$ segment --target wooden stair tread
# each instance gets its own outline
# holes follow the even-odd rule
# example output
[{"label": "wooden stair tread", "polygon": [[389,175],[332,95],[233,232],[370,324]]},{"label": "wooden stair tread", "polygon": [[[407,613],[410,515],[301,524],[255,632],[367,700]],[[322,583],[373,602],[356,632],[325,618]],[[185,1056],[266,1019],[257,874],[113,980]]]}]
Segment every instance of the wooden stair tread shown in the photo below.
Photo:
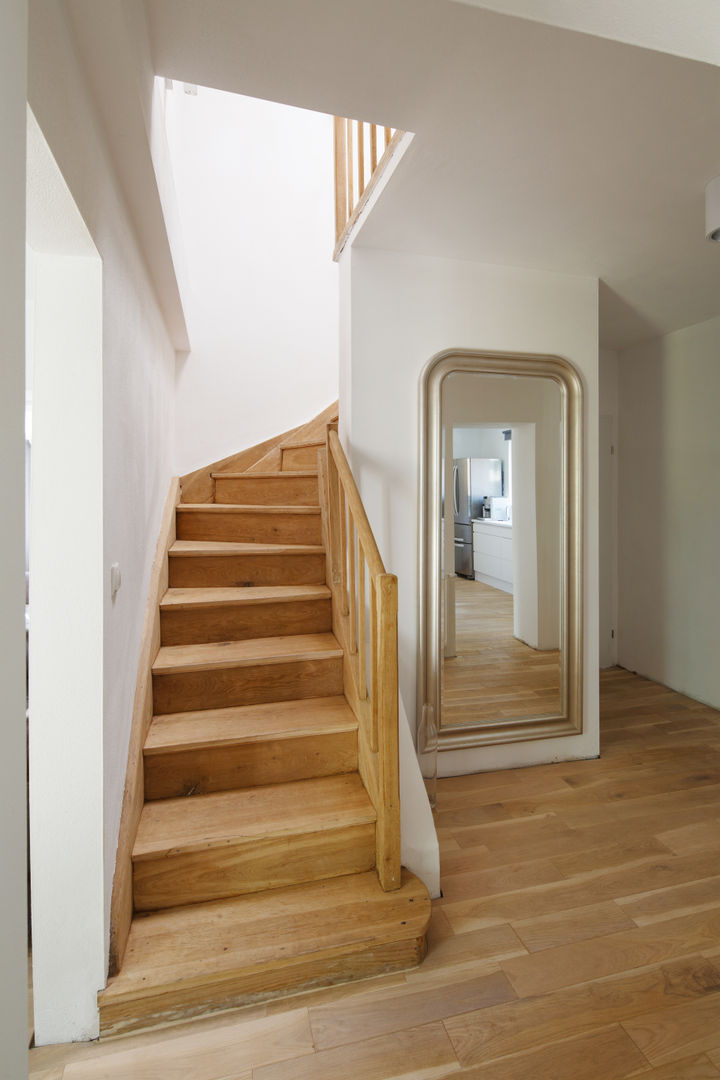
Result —
[{"label": "wooden stair tread", "polygon": [[144,749],[145,756],[177,750],[199,749],[281,738],[293,739],[315,734],[328,734],[357,730],[357,721],[344,697],[334,696],[238,707],[171,714],[155,717],[149,730]]},{"label": "wooden stair tread", "polygon": [[[383,893],[374,871],[333,878],[279,889],[147,914],[133,919],[123,968],[99,995],[100,1009],[120,1002],[152,997],[165,988],[176,990],[183,986],[199,988],[231,978],[241,971],[260,976],[274,967],[287,970],[313,955],[329,961],[335,956],[349,956],[359,949],[376,949],[386,942],[420,938],[426,931],[430,915],[430,901],[424,885],[412,874],[403,869],[401,889]],[[254,996],[262,992],[261,985],[254,984]]]},{"label": "wooden stair tread", "polygon": [[324,549],[322,545],[246,542],[199,540],[175,540],[168,551],[171,556],[197,557],[211,555],[267,555],[324,554]]},{"label": "wooden stair tread", "polygon": [[276,479],[281,480],[305,478],[317,479],[318,474],[317,470],[283,470],[285,471],[247,472],[217,472],[210,475],[215,479],[226,479],[271,480]]},{"label": "wooden stair tread", "polygon": [[300,585],[298,586],[265,586],[169,588],[162,597],[160,605],[161,609],[181,610],[185,608],[214,607],[230,604],[235,605],[241,604],[250,606],[270,602],[284,602],[289,603],[306,600],[329,599],[331,594],[329,588],[323,585]]},{"label": "wooden stair tread", "polygon": [[278,664],[293,661],[342,658],[343,652],[333,634],[329,633],[251,639],[192,645],[164,646],[160,648],[152,668],[154,674],[159,675],[242,666]]},{"label": "wooden stair tread", "polygon": [[311,441],[297,442],[289,441],[280,445],[280,450],[288,450],[312,447],[325,447],[325,440],[318,440],[316,441]]},{"label": "wooden stair tread", "polygon": [[291,515],[309,515],[318,516],[321,512],[320,507],[316,505],[276,505],[221,503],[200,503],[198,504],[179,504],[176,509],[178,513],[244,514]]},{"label": "wooden stair tread", "polygon": [[141,814],[133,855],[134,862],[224,846],[229,842],[249,842],[310,832],[316,833],[349,826],[374,822],[376,814],[357,772],[238,790],[147,802]]}]

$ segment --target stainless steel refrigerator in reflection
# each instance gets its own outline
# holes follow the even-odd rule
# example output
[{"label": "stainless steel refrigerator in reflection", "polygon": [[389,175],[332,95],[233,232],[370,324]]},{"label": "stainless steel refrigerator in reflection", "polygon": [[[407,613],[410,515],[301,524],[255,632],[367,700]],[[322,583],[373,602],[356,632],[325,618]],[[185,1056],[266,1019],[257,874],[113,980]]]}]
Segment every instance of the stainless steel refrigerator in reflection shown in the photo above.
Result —
[{"label": "stainless steel refrigerator in reflection", "polygon": [[479,458],[462,458],[453,460],[454,525],[455,537],[455,573],[465,577],[473,578],[472,520],[483,517],[483,505],[486,498],[502,495],[502,463],[501,459]]}]

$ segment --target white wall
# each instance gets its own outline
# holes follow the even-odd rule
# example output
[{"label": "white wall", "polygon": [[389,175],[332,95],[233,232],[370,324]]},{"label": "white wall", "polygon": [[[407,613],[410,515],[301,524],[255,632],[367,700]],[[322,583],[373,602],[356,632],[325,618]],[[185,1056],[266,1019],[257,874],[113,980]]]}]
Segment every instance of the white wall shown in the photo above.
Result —
[{"label": "white wall", "polygon": [[448,773],[507,767],[554,759],[594,756],[598,743],[597,638],[598,599],[597,474],[597,280],[374,250],[354,248],[342,258],[351,258],[352,325],[351,388],[349,404],[341,400],[341,416],[348,407],[352,413],[347,429],[352,464],[386,566],[399,577],[400,692],[409,717],[416,717],[418,474],[418,406],[420,373],[434,354],[451,346],[557,354],[568,358],[582,375],[585,391],[585,444],[584,735],[568,738],[441,754],[441,770]]},{"label": "white wall", "polygon": [[102,730],[103,696],[102,269],[99,257],[35,253],[30,250],[29,313],[33,326],[33,423],[30,528],[29,736],[34,1008],[38,1044],[98,1036],[96,992],[104,985]]},{"label": "white wall", "polygon": [[[77,55],[63,4],[55,0],[45,0],[30,11],[29,102],[103,262],[103,399],[104,579],[107,596],[110,563],[119,562],[124,581],[114,604],[105,603],[103,635],[104,696],[103,737],[104,748],[103,811],[105,948],[108,944],[110,901],[141,631],[151,565],[162,510],[173,468],[175,357],[131,219]],[[72,473],[64,478],[68,506],[83,495]],[[78,1037],[68,1028],[64,1037]]]},{"label": "white wall", "polygon": [[338,273],[332,260],[334,217],[332,117],[200,87],[196,97],[184,93],[181,83],[165,94],[166,122],[191,292],[184,297],[192,352],[178,367],[176,471],[183,473],[223,457],[311,419],[338,397]]},{"label": "white wall", "polygon": [[8,0],[0,6],[0,130],[3,134],[3,166],[0,170],[0,234],[4,238],[0,252],[0,324],[2,328],[2,361],[0,365],[0,459],[3,464],[3,514],[0,532],[0,724],[3,750],[3,781],[0,787],[0,912],[0,1079],[21,1080],[27,1076],[27,1045],[26,806],[24,574],[24,264],[27,6],[24,0]]},{"label": "white wall", "polygon": [[621,354],[619,365],[620,440],[622,459],[619,488],[619,661],[622,665],[716,707],[720,707],[720,667],[717,660],[720,637],[720,575],[718,571],[720,440],[716,407],[720,398],[720,317],[645,343]]},{"label": "white wall", "polygon": [[600,646],[600,668],[613,667],[618,661],[618,471],[621,448],[618,442],[618,353],[601,348],[599,356],[599,489],[600,617],[599,624]]}]

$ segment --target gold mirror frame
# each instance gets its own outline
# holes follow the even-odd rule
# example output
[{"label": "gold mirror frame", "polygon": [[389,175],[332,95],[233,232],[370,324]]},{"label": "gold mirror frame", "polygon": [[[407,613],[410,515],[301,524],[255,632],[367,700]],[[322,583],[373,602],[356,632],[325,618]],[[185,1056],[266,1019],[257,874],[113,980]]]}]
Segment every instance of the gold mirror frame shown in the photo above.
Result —
[{"label": "gold mirror frame", "polygon": [[[583,390],[579,374],[568,361],[556,356],[452,349],[439,353],[430,360],[421,378],[420,429],[419,611],[418,716],[422,716],[423,704],[431,706],[437,719],[437,749],[447,750],[580,734],[583,729],[583,622],[582,613],[583,579],[583,522],[582,493],[583,461]],[[442,395],[445,379],[453,373],[471,373],[552,379],[561,390],[562,440],[562,622],[561,645],[562,650],[561,709],[557,715],[511,719],[487,724],[470,723],[443,729],[440,723],[441,584],[440,565],[441,523]],[[420,745],[419,754],[430,748]]]}]

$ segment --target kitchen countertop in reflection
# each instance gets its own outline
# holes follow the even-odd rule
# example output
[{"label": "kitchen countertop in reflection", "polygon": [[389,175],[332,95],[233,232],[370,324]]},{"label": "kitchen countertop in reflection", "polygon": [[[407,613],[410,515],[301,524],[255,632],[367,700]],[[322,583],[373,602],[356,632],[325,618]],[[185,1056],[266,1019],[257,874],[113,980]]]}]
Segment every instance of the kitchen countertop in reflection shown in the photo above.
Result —
[{"label": "kitchen countertop in reflection", "polygon": [[474,518],[476,519],[471,519],[473,524],[480,523],[484,525],[497,526],[503,528],[511,528],[513,523],[510,521],[496,520],[485,518]]}]

